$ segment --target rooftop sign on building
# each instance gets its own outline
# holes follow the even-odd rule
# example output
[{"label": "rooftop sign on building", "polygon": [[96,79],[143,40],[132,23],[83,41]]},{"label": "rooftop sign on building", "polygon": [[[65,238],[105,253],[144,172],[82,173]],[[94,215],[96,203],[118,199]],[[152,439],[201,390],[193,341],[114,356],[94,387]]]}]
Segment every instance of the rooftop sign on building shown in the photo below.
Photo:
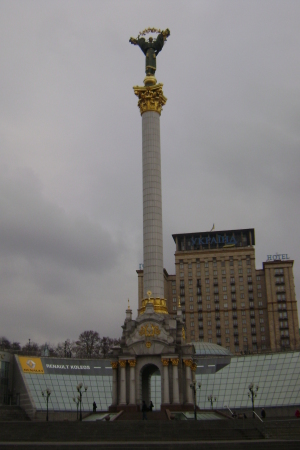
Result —
[{"label": "rooftop sign on building", "polygon": [[267,261],[279,261],[288,260],[291,258],[287,255],[289,254],[280,254],[276,253],[275,255],[267,255]]},{"label": "rooftop sign on building", "polygon": [[173,235],[173,238],[176,243],[176,251],[184,251],[203,250],[220,248],[243,247],[251,246],[255,244],[255,238],[254,229],[244,229],[240,230],[236,230],[216,231],[181,234],[177,234]]}]

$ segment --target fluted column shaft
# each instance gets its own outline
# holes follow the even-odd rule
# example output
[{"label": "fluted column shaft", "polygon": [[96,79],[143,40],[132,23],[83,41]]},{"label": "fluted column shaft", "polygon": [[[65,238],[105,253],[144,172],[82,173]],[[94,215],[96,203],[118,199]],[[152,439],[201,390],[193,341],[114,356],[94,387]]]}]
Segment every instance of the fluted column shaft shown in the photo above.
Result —
[{"label": "fluted column shaft", "polygon": [[178,404],[179,402],[179,386],[178,371],[178,367],[179,359],[175,358],[176,359],[171,359],[172,364],[173,368],[173,404]]},{"label": "fluted column shaft", "polygon": [[190,385],[192,382],[192,376],[191,369],[192,361],[188,360],[185,360],[184,362],[186,369],[186,391],[187,403],[193,403],[193,394]]},{"label": "fluted column shaft", "polygon": [[136,360],[129,360],[130,370],[130,396],[129,403],[131,404],[135,404],[136,402],[135,375]]},{"label": "fluted column shaft", "polygon": [[143,241],[144,263],[144,288],[143,297],[147,299],[147,291],[151,290],[153,298],[164,298],[163,261],[162,213],[161,173],[160,127],[160,113],[153,111],[148,111],[143,113],[142,118],[142,149],[143,171]]},{"label": "fluted column shaft", "polygon": [[163,364],[163,375],[164,385],[163,402],[164,404],[168,404],[170,403],[169,388],[169,378],[168,369],[169,361],[168,359],[164,359],[162,360]]},{"label": "fluted column shaft", "polygon": [[119,361],[120,367],[120,405],[125,405],[126,403],[126,361],[122,360],[124,361]]},{"label": "fluted column shaft", "polygon": [[113,375],[112,392],[112,404],[113,406],[117,405],[117,371],[118,363],[116,362],[111,362]]}]

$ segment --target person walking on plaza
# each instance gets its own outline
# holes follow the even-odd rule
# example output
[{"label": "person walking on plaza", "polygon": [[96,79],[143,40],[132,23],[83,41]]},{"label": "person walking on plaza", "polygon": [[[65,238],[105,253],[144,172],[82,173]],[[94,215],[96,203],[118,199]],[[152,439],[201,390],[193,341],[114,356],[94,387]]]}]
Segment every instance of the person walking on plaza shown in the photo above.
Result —
[{"label": "person walking on plaza", "polygon": [[97,406],[95,400],[93,403],[93,413],[96,413]]},{"label": "person walking on plaza", "polygon": [[146,405],[145,400],[143,400],[142,409],[142,420],[147,420],[147,416],[146,414],[147,410],[147,406]]},{"label": "person walking on plaza", "polygon": [[152,401],[150,401],[149,407],[149,411],[152,412],[154,405]]},{"label": "person walking on plaza", "polygon": [[263,408],[262,407],[261,414],[262,419],[265,419],[266,415],[265,409]]}]

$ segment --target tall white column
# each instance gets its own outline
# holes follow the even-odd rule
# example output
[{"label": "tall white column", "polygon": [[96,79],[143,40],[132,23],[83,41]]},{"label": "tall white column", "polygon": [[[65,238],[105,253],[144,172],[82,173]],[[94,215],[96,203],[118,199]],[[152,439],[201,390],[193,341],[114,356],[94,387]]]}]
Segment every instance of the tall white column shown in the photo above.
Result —
[{"label": "tall white column", "polygon": [[179,359],[177,358],[173,358],[175,359],[171,359],[172,364],[173,368],[173,404],[178,404],[179,402],[179,388],[178,369]]},{"label": "tall white column", "polygon": [[121,360],[119,361],[120,369],[120,400],[119,404],[122,405],[126,405],[126,360]]},{"label": "tall white column", "polygon": [[118,362],[111,362],[113,374],[112,392],[112,406],[116,406],[117,404],[117,372]]},{"label": "tall white column", "polygon": [[144,288],[143,297],[147,299],[147,291],[151,290],[153,298],[164,298],[163,261],[162,211],[161,174],[160,128],[160,114],[155,111],[147,111],[142,114],[142,150],[143,172],[143,241],[144,263]]},{"label": "tall white column", "polygon": [[168,404],[170,403],[169,388],[169,377],[168,370],[169,360],[167,359],[162,359],[163,367],[163,383],[164,387],[163,398],[163,402],[164,404]]},{"label": "tall white column", "polygon": [[136,360],[129,360],[128,362],[130,366],[130,393],[129,404],[132,404],[130,405],[136,404],[136,391],[135,374]]},{"label": "tall white column", "polygon": [[192,382],[192,374],[191,372],[192,360],[184,360],[184,362],[186,370],[186,399],[187,403],[193,403],[193,393],[191,388],[190,385]]}]

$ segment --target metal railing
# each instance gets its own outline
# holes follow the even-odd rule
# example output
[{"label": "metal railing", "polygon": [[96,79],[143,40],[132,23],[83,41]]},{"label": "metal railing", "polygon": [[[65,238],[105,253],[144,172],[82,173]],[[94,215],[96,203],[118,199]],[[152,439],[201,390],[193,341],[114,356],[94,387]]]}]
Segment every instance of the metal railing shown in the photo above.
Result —
[{"label": "metal railing", "polygon": [[254,410],[253,413],[263,424],[263,421]]}]

